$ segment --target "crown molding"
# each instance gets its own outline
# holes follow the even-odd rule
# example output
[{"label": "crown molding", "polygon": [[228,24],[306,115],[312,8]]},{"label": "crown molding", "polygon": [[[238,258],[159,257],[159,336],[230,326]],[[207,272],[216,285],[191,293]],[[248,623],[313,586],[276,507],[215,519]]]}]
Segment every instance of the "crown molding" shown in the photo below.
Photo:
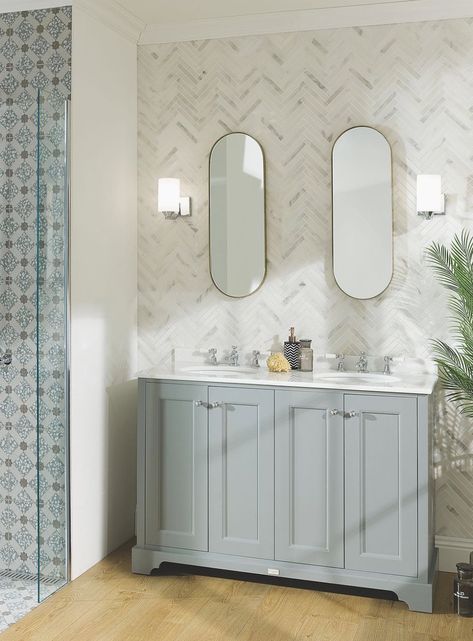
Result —
[{"label": "crown molding", "polygon": [[25,11],[30,11],[42,9],[47,9],[67,6],[71,6],[72,2],[67,2],[67,0],[2,0],[0,9],[0,13],[5,13]]},{"label": "crown molding", "polygon": [[352,27],[440,20],[473,17],[473,0],[398,0],[385,3],[365,4],[331,8],[277,12],[163,24],[150,24],[146,26],[138,42],[142,45],[197,40],[203,40],[266,34]]},{"label": "crown molding", "polygon": [[136,44],[139,40],[142,33],[147,25],[115,0],[100,0],[100,3],[95,0],[72,0],[73,9],[79,9],[84,11],[124,37]]}]

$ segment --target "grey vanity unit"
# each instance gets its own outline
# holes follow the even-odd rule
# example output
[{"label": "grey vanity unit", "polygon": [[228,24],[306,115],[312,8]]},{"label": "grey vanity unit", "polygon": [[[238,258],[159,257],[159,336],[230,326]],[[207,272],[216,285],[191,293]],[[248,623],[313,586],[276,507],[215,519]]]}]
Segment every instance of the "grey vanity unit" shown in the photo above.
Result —
[{"label": "grey vanity unit", "polygon": [[133,550],[133,572],[146,574],[168,562],[393,591],[415,611],[431,612],[437,556],[434,548],[430,392],[373,391],[369,389],[331,389],[299,374],[290,375],[259,376],[250,382],[190,380],[189,375],[139,379],[139,396],[137,543]]}]

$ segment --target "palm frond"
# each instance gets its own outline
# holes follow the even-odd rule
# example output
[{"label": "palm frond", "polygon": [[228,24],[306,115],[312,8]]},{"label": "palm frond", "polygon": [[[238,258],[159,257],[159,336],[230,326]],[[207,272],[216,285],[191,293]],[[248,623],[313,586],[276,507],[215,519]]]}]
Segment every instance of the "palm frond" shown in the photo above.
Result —
[{"label": "palm frond", "polygon": [[452,332],[459,346],[455,348],[440,340],[432,340],[432,346],[439,373],[439,377],[447,393],[449,399],[459,405],[461,412],[473,418],[473,239],[465,229],[461,234],[455,236],[449,249],[435,242],[427,249],[426,258],[441,284],[450,292],[449,307],[452,315],[450,319]]}]

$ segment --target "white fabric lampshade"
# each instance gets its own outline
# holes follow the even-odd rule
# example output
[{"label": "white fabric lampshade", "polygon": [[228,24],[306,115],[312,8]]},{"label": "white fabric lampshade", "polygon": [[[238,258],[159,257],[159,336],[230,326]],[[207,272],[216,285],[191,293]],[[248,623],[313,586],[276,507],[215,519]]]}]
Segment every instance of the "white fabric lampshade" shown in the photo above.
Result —
[{"label": "white fabric lampshade", "polygon": [[444,212],[444,202],[442,188],[442,180],[440,175],[419,175],[417,178],[417,212]]}]

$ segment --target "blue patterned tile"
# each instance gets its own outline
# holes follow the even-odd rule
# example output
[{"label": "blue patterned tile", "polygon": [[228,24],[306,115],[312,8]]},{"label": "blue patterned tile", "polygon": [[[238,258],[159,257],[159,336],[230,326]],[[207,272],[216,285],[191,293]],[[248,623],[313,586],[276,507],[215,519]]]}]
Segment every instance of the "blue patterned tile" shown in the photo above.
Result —
[{"label": "blue patterned tile", "polygon": [[17,53],[19,48],[15,41],[9,38],[5,41],[3,45],[0,49],[0,53],[8,60],[13,60]]},{"label": "blue patterned tile", "polygon": [[0,303],[3,307],[9,311],[18,301],[18,297],[14,291],[10,289],[6,289],[0,296]]},{"label": "blue patterned tile", "polygon": [[[64,434],[63,391],[54,372],[64,371],[64,273],[60,279],[61,266],[52,263],[63,255],[64,247],[61,238],[64,220],[63,171],[60,158],[64,137],[63,124],[53,116],[64,111],[64,99],[70,95],[71,7],[29,12],[0,14],[0,244],[0,295],[1,339],[12,349],[14,360],[10,367],[0,367],[0,517],[2,525],[0,536],[0,568],[35,573],[38,555],[36,537],[38,518],[36,501],[36,304],[40,306],[42,323],[39,335],[42,395],[38,404],[41,423],[40,455],[42,462],[40,481],[41,507],[41,525],[44,541],[41,552],[42,571],[49,576],[59,577],[64,574],[65,547],[61,538],[64,528],[64,469],[60,467],[64,455]],[[51,98],[41,104],[41,126],[43,132],[40,161],[43,169],[40,198],[48,206],[41,214],[40,232],[45,241],[40,245],[41,293],[38,301],[36,294],[36,239],[37,87],[51,92]],[[0,577],[0,603],[4,595]]]},{"label": "blue patterned tile", "polygon": [[12,492],[18,482],[16,478],[8,468],[4,473],[0,475],[0,486],[8,492]]},{"label": "blue patterned tile", "polygon": [[14,465],[19,472],[24,475],[28,474],[35,466],[34,461],[29,458],[24,452],[20,452],[22,453],[15,459]]},{"label": "blue patterned tile", "polygon": [[0,82],[0,87],[5,93],[9,95],[13,94],[18,87],[19,83],[13,75],[9,74]]},{"label": "blue patterned tile", "polygon": [[[20,512],[25,513],[29,511],[33,506],[34,502],[30,494],[23,489],[14,499],[15,504],[20,511]],[[23,527],[21,531],[25,530],[26,534],[32,535]],[[28,546],[30,543],[28,540]]]},{"label": "blue patterned tile", "polygon": [[0,514],[0,523],[6,528],[11,528],[15,523],[17,519],[17,518],[15,514],[11,508],[7,507],[7,508],[3,510]]},{"label": "blue patterned tile", "polygon": [[15,219],[11,216],[6,216],[0,220],[0,232],[8,236],[13,236],[14,232],[18,230],[19,226]]},{"label": "blue patterned tile", "polygon": [[4,271],[8,274],[12,273],[18,265],[18,261],[14,254],[10,251],[6,251],[0,261],[0,265],[2,266]]},{"label": "blue patterned tile", "polygon": [[30,40],[34,32],[34,28],[32,24],[31,20],[24,20],[16,27],[16,34],[19,39],[24,42]]},{"label": "blue patterned tile", "polygon": [[9,130],[16,126],[18,122],[18,116],[13,109],[9,108],[7,109],[3,109],[0,115],[0,126],[5,129]]},{"label": "blue patterned tile", "polygon": [[11,396],[7,396],[0,404],[0,412],[6,419],[11,419],[19,409],[12,399]]}]

